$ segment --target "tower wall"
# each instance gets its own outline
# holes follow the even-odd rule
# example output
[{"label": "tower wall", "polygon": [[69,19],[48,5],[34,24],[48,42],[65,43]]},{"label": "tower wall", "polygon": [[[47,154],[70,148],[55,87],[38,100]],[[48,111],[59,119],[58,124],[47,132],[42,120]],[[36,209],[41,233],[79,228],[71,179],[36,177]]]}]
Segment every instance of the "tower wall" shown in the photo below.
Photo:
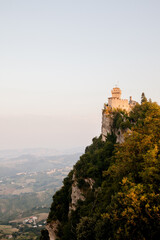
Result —
[{"label": "tower wall", "polygon": [[130,107],[129,103],[127,99],[122,99],[114,98],[110,97],[112,98],[108,98],[108,106],[112,108],[113,109],[122,109],[127,111],[128,112],[130,111]]},{"label": "tower wall", "polygon": [[112,91],[111,91],[113,99],[114,98],[119,98],[120,100],[121,96],[121,89],[117,87],[116,87],[115,88],[114,87]]}]

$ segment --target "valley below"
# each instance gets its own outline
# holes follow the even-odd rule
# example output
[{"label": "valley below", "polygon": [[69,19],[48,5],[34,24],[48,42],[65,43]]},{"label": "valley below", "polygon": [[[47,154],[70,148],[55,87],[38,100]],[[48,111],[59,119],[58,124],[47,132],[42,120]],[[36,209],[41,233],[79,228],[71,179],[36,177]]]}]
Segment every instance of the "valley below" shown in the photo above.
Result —
[{"label": "valley below", "polygon": [[40,231],[44,228],[52,200],[53,194],[62,186],[62,182],[78,159],[81,154],[79,153],[75,154],[51,155],[51,153],[39,151],[32,153],[20,152],[14,153],[14,157],[7,153],[0,153],[0,228],[0,239],[39,239]]}]

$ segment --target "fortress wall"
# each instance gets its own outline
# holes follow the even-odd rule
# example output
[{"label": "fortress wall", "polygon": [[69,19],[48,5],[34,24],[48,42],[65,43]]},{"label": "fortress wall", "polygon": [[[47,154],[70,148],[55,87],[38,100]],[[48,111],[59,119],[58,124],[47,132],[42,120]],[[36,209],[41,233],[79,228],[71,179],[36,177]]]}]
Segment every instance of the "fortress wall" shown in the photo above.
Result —
[{"label": "fortress wall", "polygon": [[119,108],[124,110],[129,111],[130,109],[129,103],[127,99],[123,99],[113,98],[108,98],[108,103],[109,107],[113,108],[111,109],[115,109]]}]

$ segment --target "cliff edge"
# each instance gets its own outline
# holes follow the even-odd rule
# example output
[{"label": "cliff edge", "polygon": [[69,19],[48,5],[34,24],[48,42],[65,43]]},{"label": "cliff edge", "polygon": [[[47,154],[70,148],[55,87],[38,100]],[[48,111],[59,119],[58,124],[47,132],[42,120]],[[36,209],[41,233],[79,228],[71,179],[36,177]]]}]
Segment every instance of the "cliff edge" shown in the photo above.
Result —
[{"label": "cliff edge", "polygon": [[[94,138],[92,144],[86,148],[85,152],[80,158],[63,182],[63,187],[55,193],[48,218],[47,222],[48,236],[46,231],[42,231],[41,239],[62,240],[109,240],[120,239],[133,240],[137,239],[141,240],[158,239],[160,232],[160,190],[159,188],[160,182],[160,107],[157,103],[148,102],[146,98],[142,98],[141,104],[136,104],[131,111],[127,112],[121,109],[113,110],[108,115],[105,113],[107,124],[102,126],[107,132],[102,136]],[[123,139],[117,140],[122,133]]]}]

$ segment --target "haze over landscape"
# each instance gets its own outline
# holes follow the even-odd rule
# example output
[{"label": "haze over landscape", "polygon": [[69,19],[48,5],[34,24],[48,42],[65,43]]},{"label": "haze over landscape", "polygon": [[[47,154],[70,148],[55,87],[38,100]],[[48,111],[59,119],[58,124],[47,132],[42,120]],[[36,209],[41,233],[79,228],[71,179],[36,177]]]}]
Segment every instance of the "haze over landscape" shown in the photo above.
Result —
[{"label": "haze over landscape", "polygon": [[160,96],[160,27],[159,0],[99,0],[83,0],[79,1],[71,0],[64,1],[45,0],[0,0],[0,179],[0,239],[31,240],[47,240],[52,239],[75,240],[142,239],[148,240],[153,239],[157,240],[160,234],[160,196],[159,192],[160,178],[160,140]]},{"label": "haze over landscape", "polygon": [[110,91],[117,82],[123,92],[123,98],[128,98],[131,94],[135,100],[140,101],[141,92],[145,92],[146,96],[159,103],[160,73],[159,69],[160,59],[160,30],[159,26],[160,18],[159,12],[160,4],[159,0],[148,1],[144,0],[128,1],[97,1],[93,0],[83,1],[56,1],[46,0],[22,1],[0,0],[0,7],[0,95],[0,149],[36,148],[41,147],[59,149],[65,149],[88,145],[93,137],[100,134],[101,122],[101,111],[104,103],[110,95]]}]

